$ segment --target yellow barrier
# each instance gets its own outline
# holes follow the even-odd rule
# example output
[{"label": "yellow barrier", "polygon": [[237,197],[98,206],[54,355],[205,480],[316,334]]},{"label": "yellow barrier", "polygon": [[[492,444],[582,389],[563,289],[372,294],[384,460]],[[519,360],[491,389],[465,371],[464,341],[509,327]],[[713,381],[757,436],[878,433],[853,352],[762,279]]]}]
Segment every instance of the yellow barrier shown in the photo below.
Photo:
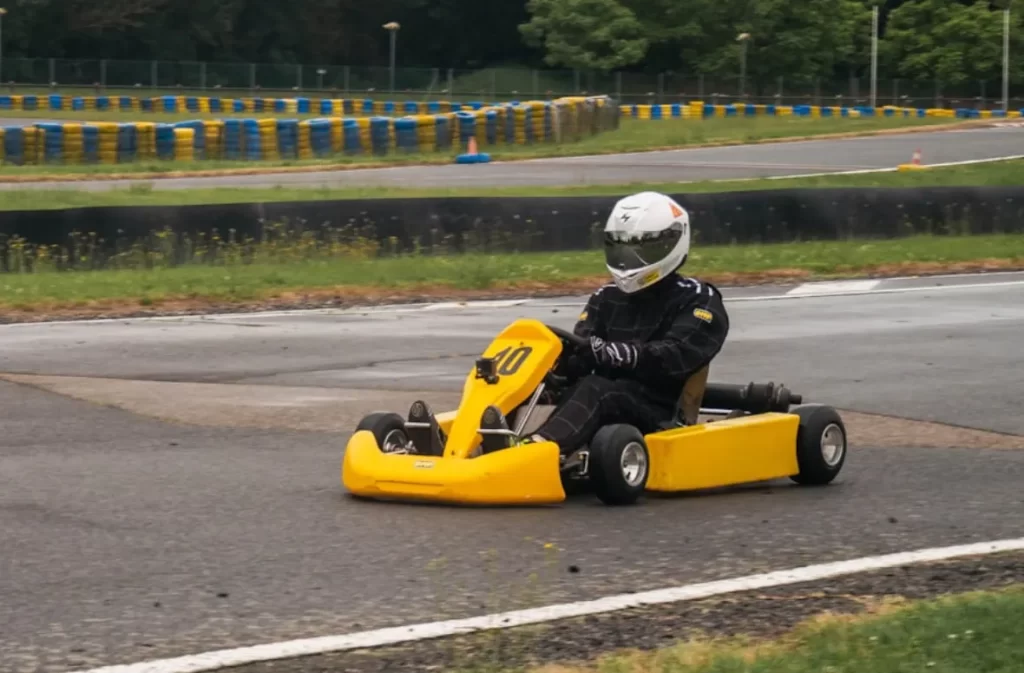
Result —
[{"label": "yellow barrier", "polygon": [[174,159],[177,161],[194,161],[194,139],[195,133],[194,129],[188,128],[174,128]]}]

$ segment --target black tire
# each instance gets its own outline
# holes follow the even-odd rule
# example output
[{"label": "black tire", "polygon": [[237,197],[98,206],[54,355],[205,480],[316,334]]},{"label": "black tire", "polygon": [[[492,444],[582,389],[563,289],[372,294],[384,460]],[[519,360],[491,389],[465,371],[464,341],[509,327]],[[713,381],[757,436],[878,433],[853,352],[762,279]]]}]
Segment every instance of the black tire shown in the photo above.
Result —
[{"label": "black tire", "polygon": [[791,478],[795,482],[802,485],[825,485],[833,481],[844,465],[847,453],[847,439],[845,426],[839,414],[834,408],[824,405],[808,405],[795,408],[792,412],[798,415],[800,419],[796,445],[799,473]]},{"label": "black tire", "polygon": [[[630,425],[618,424],[603,427],[597,432],[590,443],[589,472],[590,481],[596,496],[606,505],[627,505],[635,503],[644,492],[650,471],[649,453],[642,433],[636,428]],[[622,461],[627,457],[636,463],[636,473],[632,478],[628,478]]]},{"label": "black tire", "polygon": [[357,426],[356,431],[368,430],[373,434],[378,446],[382,452],[389,453],[387,444],[397,439],[404,445],[408,443],[409,439],[405,429],[405,420],[399,414],[390,412],[376,412],[365,416]]}]

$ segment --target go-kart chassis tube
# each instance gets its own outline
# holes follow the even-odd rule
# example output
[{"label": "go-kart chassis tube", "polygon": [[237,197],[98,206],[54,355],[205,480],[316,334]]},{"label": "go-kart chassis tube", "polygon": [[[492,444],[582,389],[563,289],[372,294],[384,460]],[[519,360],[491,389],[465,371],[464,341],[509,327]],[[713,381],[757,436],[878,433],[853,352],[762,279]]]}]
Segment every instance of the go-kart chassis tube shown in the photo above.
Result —
[{"label": "go-kart chassis tube", "polygon": [[537,404],[545,388],[545,383],[541,382],[529,400],[526,410],[522,415],[517,424],[515,431],[516,436],[520,437],[534,411]]}]

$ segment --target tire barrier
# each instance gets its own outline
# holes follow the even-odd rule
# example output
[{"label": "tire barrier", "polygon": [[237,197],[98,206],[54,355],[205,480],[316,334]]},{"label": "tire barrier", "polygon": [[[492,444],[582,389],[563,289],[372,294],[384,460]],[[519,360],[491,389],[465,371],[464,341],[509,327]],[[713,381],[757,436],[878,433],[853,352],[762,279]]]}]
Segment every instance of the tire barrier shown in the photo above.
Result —
[{"label": "tire barrier", "polygon": [[685,119],[701,119],[724,117],[792,116],[818,118],[842,117],[847,118],[882,117],[912,117],[921,118],[930,117],[964,119],[982,119],[1019,118],[1024,116],[1024,110],[980,110],[965,108],[948,109],[940,108],[909,108],[890,106],[874,108],[867,106],[816,106],[808,105],[782,106],[758,104],[722,104],[714,105],[699,101],[687,103],[640,105],[622,105],[619,110],[624,118],[644,120]]},{"label": "tire barrier", "polygon": [[[230,242],[242,253],[260,241],[303,240],[303,245],[376,244],[381,252],[459,252],[568,251],[601,248],[604,221],[619,196],[499,198],[495,197],[390,198],[168,206],[119,206],[0,212],[0,272],[24,268],[36,253],[67,260],[68,267],[97,268],[118,263],[113,258],[133,247],[162,256],[173,264],[191,259],[200,240]],[[978,187],[795,189],[698,194],[672,194],[691,213],[694,241],[700,246],[715,245],[896,238],[922,234],[958,236],[1024,232],[1024,186]],[[90,261],[76,263],[86,251]]]},{"label": "tire barrier", "polygon": [[462,103],[447,101],[382,101],[370,99],[270,98],[249,97],[231,98],[168,95],[155,97],[115,96],[68,96],[60,94],[43,95],[0,95],[0,111],[97,111],[183,114],[192,113],[266,113],[306,115],[372,117],[387,116],[396,117],[443,114],[461,111],[477,111],[494,105],[517,104],[513,103],[489,103],[477,101]]},{"label": "tire barrier", "polygon": [[148,122],[40,122],[28,127],[2,127],[1,162],[15,165],[121,163],[150,159],[187,162],[209,160],[271,161],[275,160],[325,158],[335,155],[366,156],[447,152],[465,148],[472,137],[483,147],[575,142],[592,135],[619,128],[619,108],[607,97],[581,97],[507,104],[476,109],[398,117],[323,117],[310,119],[260,118],[192,120],[170,123]]}]

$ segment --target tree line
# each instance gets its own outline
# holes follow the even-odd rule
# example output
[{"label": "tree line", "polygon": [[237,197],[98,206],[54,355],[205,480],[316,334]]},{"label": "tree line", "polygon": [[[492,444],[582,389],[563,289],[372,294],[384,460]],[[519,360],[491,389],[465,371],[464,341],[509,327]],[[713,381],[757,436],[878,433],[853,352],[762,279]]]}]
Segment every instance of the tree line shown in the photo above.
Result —
[{"label": "tree line", "polygon": [[1013,80],[1024,80],[1024,0],[649,0],[243,0],[9,0],[3,18],[3,53],[8,57],[328,64],[387,66],[390,40],[382,25],[392,20],[400,23],[398,66],[468,69],[517,66],[607,71],[672,72],[689,75],[739,75],[744,45],[736,36],[747,33],[745,69],[751,82],[781,76],[794,78],[866,76],[870,62],[872,4],[881,5],[880,77],[959,82],[1001,79],[1003,19],[999,10],[1011,3]]}]

